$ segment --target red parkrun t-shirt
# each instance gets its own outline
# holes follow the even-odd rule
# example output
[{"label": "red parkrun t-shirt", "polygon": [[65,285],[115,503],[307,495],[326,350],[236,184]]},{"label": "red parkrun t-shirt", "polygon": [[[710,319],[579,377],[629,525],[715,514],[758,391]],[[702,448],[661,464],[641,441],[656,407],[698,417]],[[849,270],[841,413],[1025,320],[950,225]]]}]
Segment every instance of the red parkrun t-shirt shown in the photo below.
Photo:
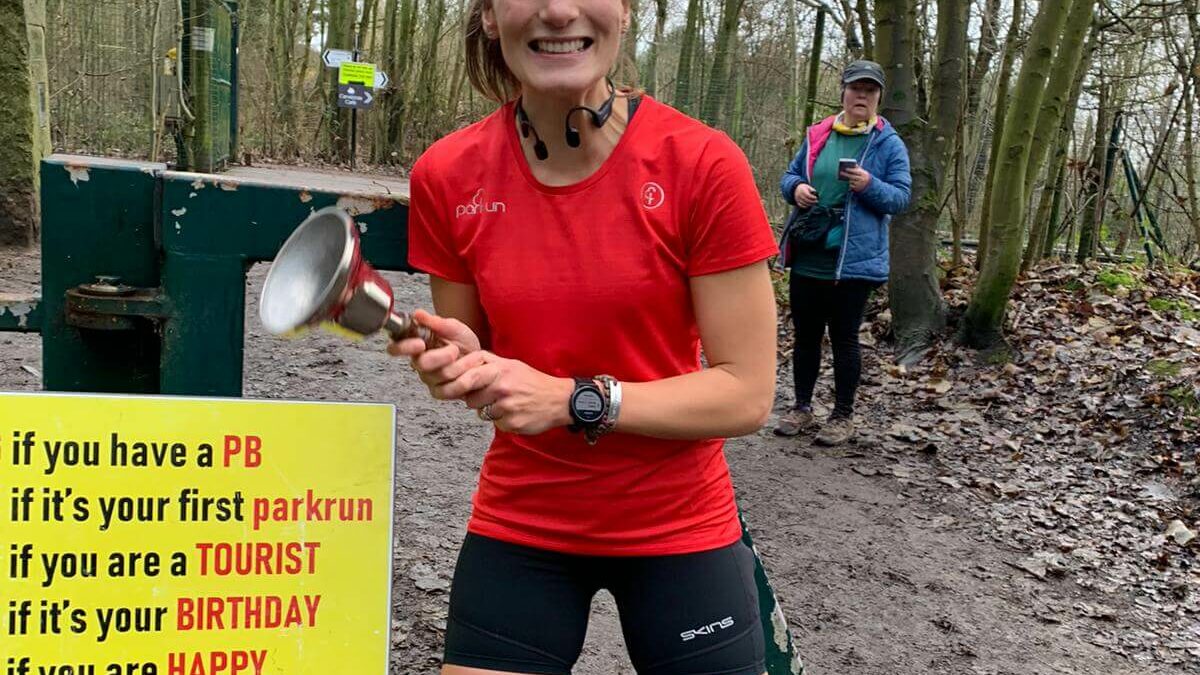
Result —
[{"label": "red parkrun t-shirt", "polygon": [[[610,375],[624,382],[652,381],[700,370],[700,344],[688,277],[726,271],[768,259],[777,248],[745,155],[728,137],[646,96],[605,164],[587,179],[569,186],[550,187],[536,181],[520,148],[511,102],[477,123],[439,140],[425,152],[412,169],[409,220],[409,264],[443,280],[476,285],[487,319],[494,353],[559,377]],[[579,435],[560,427],[533,437],[497,431],[483,462],[468,531],[527,546],[586,555],[659,555],[710,550],[738,540],[740,528],[722,439],[699,441],[665,440],[620,433],[605,435],[592,447]]]}]

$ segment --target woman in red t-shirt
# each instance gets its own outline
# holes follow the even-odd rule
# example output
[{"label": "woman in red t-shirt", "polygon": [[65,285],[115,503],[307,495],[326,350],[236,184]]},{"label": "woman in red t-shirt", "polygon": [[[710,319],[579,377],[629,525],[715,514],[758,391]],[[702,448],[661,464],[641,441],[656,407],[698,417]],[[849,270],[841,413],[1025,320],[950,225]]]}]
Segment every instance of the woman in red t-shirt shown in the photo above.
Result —
[{"label": "woman in red t-shirt", "polygon": [[569,673],[582,648],[592,595],[606,588],[616,599],[629,652],[639,673],[760,675],[765,667],[752,552],[743,543],[722,439],[755,432],[770,414],[775,384],[775,306],[766,260],[776,252],[773,237],[745,156],[729,138],[635,90],[617,89],[609,79],[631,11],[624,0],[473,0],[466,26],[467,68],[474,86],[502,104],[492,115],[433,144],[412,168],[409,218],[409,263],[430,274],[435,312],[415,315],[447,343],[431,350],[414,338],[389,345],[391,354],[407,356],[435,398],[462,400],[497,431],[484,459],[451,592],[443,673]]}]

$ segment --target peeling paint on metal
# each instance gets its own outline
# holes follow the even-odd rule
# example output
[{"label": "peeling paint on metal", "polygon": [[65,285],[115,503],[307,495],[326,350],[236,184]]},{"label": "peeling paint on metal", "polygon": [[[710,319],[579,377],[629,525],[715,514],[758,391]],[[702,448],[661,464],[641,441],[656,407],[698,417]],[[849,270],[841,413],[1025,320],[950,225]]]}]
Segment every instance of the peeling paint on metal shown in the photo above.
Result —
[{"label": "peeling paint on metal", "polygon": [[182,208],[172,210],[171,213],[177,217],[181,217],[186,214],[187,210],[186,207],[180,207]]},{"label": "peeling paint on metal", "polygon": [[86,182],[90,180],[89,170],[87,166],[69,165],[68,163],[65,167],[70,176],[72,182],[76,187],[80,181]]},{"label": "peeling paint on metal", "polygon": [[189,193],[189,198],[194,198],[199,194],[193,191]]},{"label": "peeling paint on metal", "polygon": [[34,308],[33,304],[25,303],[17,303],[7,307],[9,312],[18,319],[18,326],[24,328],[28,326],[28,318]]},{"label": "peeling paint on metal", "polygon": [[391,208],[394,202],[389,199],[383,198],[374,198],[359,196],[346,195],[339,198],[336,205],[346,211],[349,215],[354,216],[372,213],[382,208]]},{"label": "peeling paint on metal", "polygon": [[203,180],[198,177],[191,185],[193,189],[197,190],[202,189],[205,187]]},{"label": "peeling paint on metal", "polygon": [[312,196],[310,192],[306,190],[301,190],[299,194],[299,198],[302,203],[307,203],[312,200]]},{"label": "peeling paint on metal", "polygon": [[177,220],[175,223],[175,230],[178,232],[182,231],[181,230],[181,225]]},{"label": "peeling paint on metal", "polygon": [[360,233],[360,234],[364,234],[368,231],[368,226],[364,223],[358,222],[360,223],[357,223]]},{"label": "peeling paint on metal", "polygon": [[782,652],[787,653],[787,627],[785,618],[781,608],[774,597],[770,599],[773,605],[773,609],[771,613],[771,620],[773,631],[773,639],[777,648]]},{"label": "peeling paint on metal", "polygon": [[238,184],[236,183],[224,181],[219,181],[218,185],[222,190],[227,191],[236,191],[238,188]]}]

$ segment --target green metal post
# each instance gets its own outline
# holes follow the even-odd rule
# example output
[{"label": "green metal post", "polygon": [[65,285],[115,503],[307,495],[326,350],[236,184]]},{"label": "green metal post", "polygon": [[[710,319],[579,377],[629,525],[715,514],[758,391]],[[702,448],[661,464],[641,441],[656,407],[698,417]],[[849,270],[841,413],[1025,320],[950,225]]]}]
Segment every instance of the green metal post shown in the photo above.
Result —
[{"label": "green metal post", "polygon": [[152,393],[158,391],[160,347],[155,327],[151,319],[138,320],[132,329],[102,330],[78,327],[69,323],[66,311],[66,292],[79,285],[95,282],[98,274],[117,278],[122,285],[158,287],[158,253],[155,237],[157,175],[166,168],[161,164],[53,154],[41,164],[41,195],[43,207],[42,268],[43,383],[46,390],[124,393]]},{"label": "green metal post", "polygon": [[163,331],[161,393],[238,397],[242,393],[245,274],[246,262],[237,255],[191,255],[167,251],[163,272],[163,287],[171,302],[172,314]]},{"label": "green metal post", "polygon": [[238,157],[240,139],[238,125],[238,118],[239,56],[240,28],[239,7],[238,0],[225,0],[231,15],[231,56],[230,79],[231,83],[230,96],[229,123],[230,144],[229,151],[229,163],[236,163]]},{"label": "green metal post", "polygon": [[760,618],[764,635],[766,654],[766,667],[768,675],[804,675],[805,669],[798,651],[795,646],[785,617],[767,577],[762,561],[755,547],[744,517],[739,510],[739,517],[742,528],[742,541],[753,551],[755,562],[754,576],[758,593]]},{"label": "green metal post", "polygon": [[315,209],[338,203],[353,213],[361,228],[364,256],[380,269],[411,270],[407,263],[407,211],[401,198],[312,191],[301,185],[263,182],[230,176],[167,171],[163,176],[161,216],[164,256],[163,285],[172,310],[163,332],[162,393],[239,397],[242,385],[245,311],[245,271],[252,262],[272,260],[288,236]]}]

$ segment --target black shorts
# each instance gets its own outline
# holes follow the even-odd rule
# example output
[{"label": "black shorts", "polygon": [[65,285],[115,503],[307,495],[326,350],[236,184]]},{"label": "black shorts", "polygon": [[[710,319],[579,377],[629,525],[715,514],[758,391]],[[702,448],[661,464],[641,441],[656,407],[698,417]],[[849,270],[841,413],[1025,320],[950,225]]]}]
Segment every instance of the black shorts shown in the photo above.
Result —
[{"label": "black shorts", "polygon": [[447,664],[504,671],[555,675],[569,674],[582,649],[593,595],[602,588],[614,595],[631,660],[639,675],[759,675],[765,671],[764,638],[760,622],[753,553],[741,541],[719,549],[692,554],[638,557],[579,556],[547,551],[468,534],[461,550],[452,583],[444,659]]}]

